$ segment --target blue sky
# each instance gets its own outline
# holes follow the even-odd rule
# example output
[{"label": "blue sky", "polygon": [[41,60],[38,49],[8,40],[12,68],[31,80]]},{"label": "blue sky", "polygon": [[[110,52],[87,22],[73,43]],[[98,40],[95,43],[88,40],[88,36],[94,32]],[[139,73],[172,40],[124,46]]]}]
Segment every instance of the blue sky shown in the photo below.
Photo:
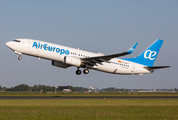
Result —
[{"label": "blue sky", "polygon": [[[178,22],[178,0],[160,0],[148,1],[136,0],[137,1],[128,0],[123,1],[115,0],[111,1],[107,0],[94,0],[86,1],[78,0],[74,1],[46,0],[33,0],[29,1],[17,0],[15,1],[0,1],[0,52],[1,56],[0,69],[0,85],[2,86],[11,87],[20,84],[25,84],[32,85],[36,84],[53,85],[68,85],[88,87],[93,86],[101,88],[107,87],[128,88],[178,88],[177,70],[178,64],[177,66]],[[30,38],[59,44],[93,52],[100,52],[106,54],[110,54],[119,53],[128,50],[133,44],[137,42],[139,43],[134,53],[125,57],[134,57],[138,55],[157,39],[161,39],[165,40],[157,59],[154,65],[170,65],[172,68],[166,69],[158,70],[151,74],[140,76],[131,76],[115,75],[91,70],[88,75],[83,75],[78,76],[75,74],[76,68],[72,67],[67,69],[58,68],[51,65],[51,61],[47,60],[39,60],[36,58],[23,55],[23,61],[16,60],[18,56],[5,46],[5,43],[17,38]]]}]

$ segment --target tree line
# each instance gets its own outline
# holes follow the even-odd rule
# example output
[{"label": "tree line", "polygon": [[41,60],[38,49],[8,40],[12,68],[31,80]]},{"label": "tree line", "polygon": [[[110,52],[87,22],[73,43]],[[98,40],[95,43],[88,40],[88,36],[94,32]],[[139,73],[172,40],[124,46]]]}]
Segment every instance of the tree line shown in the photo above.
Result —
[{"label": "tree line", "polygon": [[[58,87],[53,86],[49,86],[38,84],[40,85],[29,86],[25,84],[20,84],[14,87],[9,88],[5,87],[1,87],[1,84],[0,87],[0,91],[40,91],[42,90],[46,92],[51,91],[58,91],[60,92],[64,89],[69,89],[73,92],[77,91],[78,92],[89,91],[89,89],[87,88],[81,87],[65,86],[56,86]],[[99,91],[108,92],[119,92],[117,91],[124,92],[128,92],[131,90],[127,89],[123,89],[125,88],[119,89],[114,87],[110,87],[108,88],[104,88]],[[157,89],[157,91],[173,91],[178,92],[178,89],[176,88],[174,89]],[[146,91],[146,89],[134,89],[135,91],[139,91],[143,90]]]},{"label": "tree line", "polygon": [[9,88],[3,87],[0,86],[0,90],[7,91],[42,91],[40,90],[47,91],[62,91],[64,89],[70,89],[72,91],[87,91],[90,89],[81,87],[66,86],[56,86],[58,87],[53,86],[49,86],[38,84],[40,85],[29,86],[25,84],[21,84],[19,85],[18,85],[14,87]]}]

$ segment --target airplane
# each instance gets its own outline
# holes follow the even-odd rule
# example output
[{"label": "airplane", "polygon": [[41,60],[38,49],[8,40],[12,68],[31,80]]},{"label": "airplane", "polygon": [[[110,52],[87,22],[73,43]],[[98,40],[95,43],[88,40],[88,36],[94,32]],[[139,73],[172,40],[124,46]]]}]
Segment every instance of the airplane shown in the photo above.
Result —
[{"label": "airplane", "polygon": [[82,50],[64,46],[51,43],[32,39],[16,39],[14,40],[6,43],[6,46],[12,50],[17,54],[19,55],[18,59],[21,60],[22,58],[22,54],[45,59],[52,61],[52,65],[58,67],[63,68],[67,68],[71,66],[75,66],[77,67],[76,74],[79,75],[82,73],[80,69],[80,68],[84,68],[83,72],[84,74],[88,74],[90,69],[114,74],[129,75],[141,75],[151,73],[153,73],[155,69],[167,68],[171,66],[153,66],[161,47],[164,41],[160,39],[158,39],[150,46],[137,57],[133,58],[124,58],[120,59],[116,58],[119,57],[127,55],[133,53],[138,43],[135,43],[128,51],[120,53],[108,55],[105,55],[101,53],[95,53]]}]

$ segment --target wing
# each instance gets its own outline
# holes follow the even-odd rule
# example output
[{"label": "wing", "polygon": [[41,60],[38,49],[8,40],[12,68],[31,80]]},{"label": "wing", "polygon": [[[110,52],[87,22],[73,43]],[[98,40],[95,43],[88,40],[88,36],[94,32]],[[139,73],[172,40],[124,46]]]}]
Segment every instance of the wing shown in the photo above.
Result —
[{"label": "wing", "polygon": [[138,43],[134,44],[127,52],[124,52],[116,54],[108,55],[104,56],[100,56],[87,58],[81,58],[81,59],[85,65],[87,63],[93,66],[97,64],[96,63],[102,64],[102,62],[108,62],[110,59],[123,56],[133,53],[133,52],[135,49]]}]

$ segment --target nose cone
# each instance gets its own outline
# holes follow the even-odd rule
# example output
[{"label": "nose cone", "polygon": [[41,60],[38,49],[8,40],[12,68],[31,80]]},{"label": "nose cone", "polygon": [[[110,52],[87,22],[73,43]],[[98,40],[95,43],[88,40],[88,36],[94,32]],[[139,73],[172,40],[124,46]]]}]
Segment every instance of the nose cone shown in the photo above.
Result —
[{"label": "nose cone", "polygon": [[9,49],[10,48],[12,47],[12,42],[7,42],[6,45]]},{"label": "nose cone", "polygon": [[6,46],[9,47],[10,46],[10,42],[6,42]]}]

